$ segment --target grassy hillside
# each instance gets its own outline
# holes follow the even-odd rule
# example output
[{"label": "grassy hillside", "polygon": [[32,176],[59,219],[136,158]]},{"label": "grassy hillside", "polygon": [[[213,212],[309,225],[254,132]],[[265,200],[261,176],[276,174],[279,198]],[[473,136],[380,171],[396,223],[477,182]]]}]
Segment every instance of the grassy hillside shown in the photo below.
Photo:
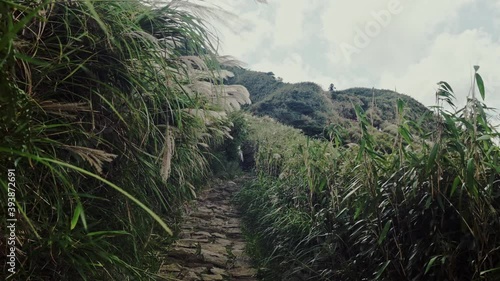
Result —
[{"label": "grassy hillside", "polygon": [[[405,109],[410,105],[401,100],[397,101],[397,135],[384,134],[393,148],[390,152],[379,149],[382,139],[372,134],[373,129],[367,113],[358,105],[354,111],[362,137],[355,145],[344,146],[338,142],[309,138],[295,128],[283,125],[269,118],[249,117],[248,141],[255,150],[255,170],[258,175],[253,182],[241,190],[236,200],[243,214],[249,242],[248,251],[256,262],[261,280],[353,280],[479,280],[500,281],[500,218],[500,149],[492,140],[500,135],[487,121],[487,105],[475,98],[464,108],[449,112],[440,107],[436,109],[436,130],[417,138],[418,128],[409,127],[411,116],[405,116]],[[442,82],[435,98],[443,104],[453,101],[454,94],[449,85]],[[337,99],[346,98],[363,100],[366,89],[351,89],[352,93],[337,94]],[[481,77],[476,73],[477,87],[484,101],[484,87]]]},{"label": "grassy hillside", "polygon": [[328,136],[326,128],[335,126],[346,143],[359,141],[360,133],[354,108],[357,104],[366,112],[370,122],[377,129],[389,133],[394,132],[396,121],[396,100],[401,99],[408,105],[406,115],[411,120],[421,121],[430,116],[431,112],[422,104],[410,97],[390,90],[385,90],[362,88],[355,88],[339,91],[324,91],[319,85],[310,82],[296,83],[284,83],[271,72],[266,73],[242,69],[230,69],[236,75],[228,80],[228,84],[240,84],[246,87],[250,93],[253,104],[247,109],[258,116],[269,116],[285,124],[300,129],[308,136]]},{"label": "grassy hillside", "polygon": [[263,97],[264,98],[251,106],[251,111],[258,115],[268,115],[284,123],[303,130],[308,135],[321,135],[326,124],[328,124],[328,113],[333,110],[326,101],[327,98],[323,95],[322,90],[319,86],[313,83],[306,82],[295,84],[284,84],[273,92]]}]

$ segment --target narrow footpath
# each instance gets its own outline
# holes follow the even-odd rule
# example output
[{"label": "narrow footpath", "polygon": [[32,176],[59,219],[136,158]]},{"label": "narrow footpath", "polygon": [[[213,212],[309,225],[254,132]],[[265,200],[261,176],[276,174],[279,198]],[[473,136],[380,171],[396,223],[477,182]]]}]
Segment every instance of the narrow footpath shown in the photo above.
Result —
[{"label": "narrow footpath", "polygon": [[252,281],[257,280],[254,276],[256,272],[251,266],[249,257],[244,252],[245,244],[241,230],[239,217],[236,210],[231,204],[230,200],[238,189],[238,185],[231,181],[221,181],[212,188],[202,193],[191,208],[184,215],[184,221],[179,238],[169,251],[160,270],[160,274],[170,280],[184,280],[188,281],[201,280],[231,280]]}]

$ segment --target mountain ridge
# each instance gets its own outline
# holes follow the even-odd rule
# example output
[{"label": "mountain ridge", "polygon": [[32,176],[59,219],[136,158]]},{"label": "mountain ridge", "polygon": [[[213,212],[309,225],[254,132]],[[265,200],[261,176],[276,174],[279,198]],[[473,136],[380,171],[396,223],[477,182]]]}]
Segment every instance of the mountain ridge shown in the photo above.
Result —
[{"label": "mountain ridge", "polygon": [[[407,119],[419,122],[429,121],[432,116],[432,111],[410,96],[391,90],[359,87],[355,87],[343,90],[326,91],[316,83],[310,82],[287,83],[276,77],[273,72],[262,72],[241,68],[230,68],[235,75],[226,82],[230,84],[239,84],[245,86],[249,91],[252,104],[244,108],[257,116],[269,116],[284,124],[300,129],[307,135],[313,137],[327,137],[325,128],[334,125],[340,128],[342,138],[346,143],[359,141],[360,132],[354,107],[358,105],[363,110],[373,126],[379,131],[393,134],[397,134],[397,123],[396,104],[398,99],[404,100],[406,107],[405,114]],[[427,130],[432,128],[432,123],[427,122],[425,126]]]}]

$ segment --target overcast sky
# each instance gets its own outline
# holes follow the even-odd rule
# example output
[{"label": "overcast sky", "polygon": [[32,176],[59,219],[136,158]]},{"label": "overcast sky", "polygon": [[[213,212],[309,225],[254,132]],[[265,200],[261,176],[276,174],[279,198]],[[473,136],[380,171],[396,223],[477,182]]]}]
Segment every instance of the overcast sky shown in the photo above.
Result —
[{"label": "overcast sky", "polygon": [[246,63],[249,69],[261,71],[272,71],[286,82],[312,81],[318,83],[325,89],[333,82],[338,90],[354,87],[372,87],[395,90],[412,96],[427,106],[433,105],[436,83],[443,80],[450,83],[460,100],[464,101],[470,90],[473,65],[481,65],[480,72],[484,79],[487,91],[487,103],[500,109],[500,0],[421,0],[417,1],[403,0],[268,0],[268,4],[261,4],[251,0],[216,0],[221,7],[238,16],[238,20],[216,25],[221,40],[220,53],[232,55]]}]

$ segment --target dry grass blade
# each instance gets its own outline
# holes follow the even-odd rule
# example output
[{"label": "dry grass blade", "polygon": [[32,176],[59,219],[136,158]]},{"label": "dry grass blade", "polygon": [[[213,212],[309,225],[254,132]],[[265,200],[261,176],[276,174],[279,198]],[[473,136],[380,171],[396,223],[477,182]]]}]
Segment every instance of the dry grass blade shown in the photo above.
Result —
[{"label": "dry grass blade", "polygon": [[227,116],[226,112],[222,111],[207,110],[199,109],[184,109],[183,111],[194,117],[201,119],[204,123],[205,125],[209,126],[214,124],[214,121],[219,121],[224,120]]},{"label": "dry grass blade", "polygon": [[182,56],[178,59],[189,69],[196,69],[204,71],[208,71],[209,70],[205,62],[201,57],[197,56]]},{"label": "dry grass blade", "polygon": [[162,178],[166,181],[170,176],[171,172],[172,158],[174,154],[175,148],[175,141],[173,133],[171,128],[168,128],[166,132],[165,139],[165,143],[163,151],[162,163],[161,170],[161,174]]},{"label": "dry grass blade", "polygon": [[96,169],[99,174],[102,174],[102,170],[104,162],[112,162],[117,156],[117,155],[106,152],[102,150],[85,147],[79,146],[73,146],[63,145],[62,147],[76,154],[89,163],[93,167]]},{"label": "dry grass blade", "polygon": [[230,86],[226,86],[222,89],[224,94],[221,98],[224,102],[223,106],[227,111],[238,110],[240,109],[241,105],[247,104],[251,104],[250,95],[248,91],[245,87],[238,85],[232,85]]},{"label": "dry grass blade", "polygon": [[193,81],[193,83],[186,86],[195,92],[204,95],[208,97],[212,97],[212,98],[216,96],[215,90],[215,86],[211,83],[204,81]]},{"label": "dry grass blade", "polygon": [[71,118],[76,118],[76,115],[67,113],[70,112],[94,112],[90,107],[88,103],[83,102],[71,103],[58,102],[47,100],[48,101],[43,101],[39,103],[40,108],[47,113],[61,116]]},{"label": "dry grass blade", "polygon": [[240,67],[245,66],[245,63],[239,60],[238,60],[232,56],[226,55],[222,56],[218,56],[217,59],[220,64],[224,66],[233,67]]}]

